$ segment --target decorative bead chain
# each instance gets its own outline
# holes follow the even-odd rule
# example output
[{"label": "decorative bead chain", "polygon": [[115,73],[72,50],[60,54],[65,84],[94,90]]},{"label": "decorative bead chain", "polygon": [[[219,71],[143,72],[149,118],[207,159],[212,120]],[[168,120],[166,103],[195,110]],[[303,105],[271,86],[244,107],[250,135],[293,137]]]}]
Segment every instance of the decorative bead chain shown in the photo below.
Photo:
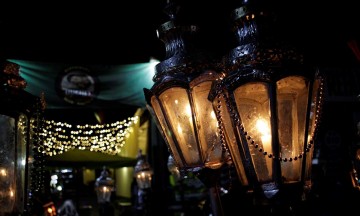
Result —
[{"label": "decorative bead chain", "polygon": [[221,83],[217,83],[216,86],[217,103],[218,103],[217,107],[216,112],[219,128],[218,128],[221,146],[222,148],[222,152],[224,156],[226,164],[227,163],[231,163],[232,159],[226,144],[223,126],[222,121],[223,123],[220,107],[221,109],[221,103],[220,99],[222,96],[225,100],[227,98],[224,96]]},{"label": "decorative bead chain", "polygon": [[[295,161],[302,158],[305,153],[310,151],[313,146],[314,142],[314,138],[318,128],[317,126],[319,123],[322,110],[323,101],[324,81],[322,77],[319,88],[319,102],[317,106],[315,117],[315,123],[314,125],[315,129],[311,135],[309,142],[306,147],[305,152],[302,152],[298,155],[294,157],[285,158],[273,156],[275,154],[264,151],[262,147],[259,148],[259,144],[251,137],[240,122],[240,121],[236,113],[230,108],[231,116],[235,121],[237,125],[240,129],[242,135],[245,136],[249,143],[253,145],[258,151],[260,153],[269,158],[283,162],[290,162]],[[217,113],[216,113],[219,125],[220,142],[222,146],[223,152],[227,152],[228,160],[231,160],[231,156],[228,151],[225,140],[223,125],[222,123],[223,121],[220,108],[222,106],[220,98],[223,97],[227,106],[229,107],[228,99],[222,89],[222,85],[217,83],[217,104],[218,102],[217,109]]]}]

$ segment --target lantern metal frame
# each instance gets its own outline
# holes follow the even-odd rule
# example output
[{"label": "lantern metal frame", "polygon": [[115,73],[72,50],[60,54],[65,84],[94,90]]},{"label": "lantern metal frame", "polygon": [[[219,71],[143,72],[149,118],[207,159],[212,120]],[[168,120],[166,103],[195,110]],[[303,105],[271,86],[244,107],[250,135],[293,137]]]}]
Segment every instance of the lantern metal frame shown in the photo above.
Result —
[{"label": "lantern metal frame", "polygon": [[152,181],[153,171],[147,159],[146,155],[143,155],[141,149],[139,149],[137,157],[137,161],[136,164],[134,168],[134,177],[137,184],[136,197],[135,208],[137,212],[141,215],[151,215],[152,209],[151,210],[152,192]]},{"label": "lantern metal frame", "polygon": [[[213,101],[213,105],[216,110],[223,142],[228,149],[242,185],[249,186],[250,190],[260,191],[260,197],[268,201],[280,199],[290,202],[301,200],[304,191],[308,191],[311,187],[311,164],[314,147],[315,136],[320,120],[323,101],[324,78],[316,68],[304,64],[303,55],[286,40],[283,26],[276,24],[276,17],[266,6],[259,9],[259,5],[253,5],[249,2],[245,2],[243,6],[234,10],[233,16],[235,25],[234,31],[240,45],[230,51],[229,55],[224,58],[225,77],[220,81],[215,82],[212,91],[209,96],[209,100]],[[259,132],[256,128],[256,120],[267,118],[267,129],[263,128]],[[265,132],[269,139],[267,148],[264,142]]]},{"label": "lantern metal frame", "polygon": [[151,188],[153,171],[149,163],[146,159],[146,155],[142,155],[142,151],[140,149],[137,158],[137,162],[134,168],[134,176],[136,180],[139,189],[147,189]]},{"label": "lantern metal frame", "polygon": [[[175,18],[179,9],[171,1],[166,9],[171,21],[161,25],[158,35],[165,44],[167,58],[156,66],[156,73],[153,79],[155,83],[151,89],[144,89],[147,106],[165,140],[170,153],[180,170],[201,171],[203,180],[212,188],[216,187],[219,181],[219,169],[226,163],[234,164],[241,185],[251,191],[259,203],[285,203],[291,205],[304,197],[303,193],[311,189],[311,164],[316,134],[322,111],[324,83],[323,75],[315,67],[305,64],[303,56],[287,39],[286,28],[278,23],[271,2],[245,0],[240,7],[233,11],[235,37],[238,43],[221,61],[217,62],[197,50],[194,35],[198,29],[194,26],[182,27]],[[255,127],[249,120],[260,113],[255,109],[263,109],[266,105],[268,131],[266,135],[270,138],[269,147],[265,148],[259,133],[253,133]],[[212,127],[209,113],[214,111],[216,115],[216,128]],[[185,133],[180,133],[179,126],[184,126],[184,121],[190,122]],[[185,114],[185,105],[190,106],[191,114]],[[289,167],[297,163],[297,174]],[[213,197],[219,198],[218,190],[214,190]],[[204,145],[202,137],[207,137],[208,145]],[[222,214],[222,210],[217,211],[215,207],[215,214]],[[285,149],[297,145],[297,149]],[[258,107],[248,101],[259,103]],[[212,149],[211,155],[206,151]],[[221,207],[220,200],[216,206]],[[250,109],[256,110],[251,114]],[[179,96],[183,100],[176,100]],[[290,177],[285,175],[295,175]]]},{"label": "lantern metal frame", "polygon": [[165,43],[166,53],[166,59],[155,66],[156,73],[153,79],[155,82],[151,89],[144,89],[145,98],[147,101],[147,108],[154,118],[156,124],[164,139],[167,144],[170,154],[179,168],[180,174],[189,171],[196,173],[201,181],[205,184],[209,191],[212,210],[215,215],[222,215],[222,208],[220,200],[219,181],[220,174],[219,170],[226,161],[226,153],[220,144],[220,136],[217,132],[218,122],[212,104],[207,98],[213,82],[221,78],[222,74],[217,71],[217,62],[201,50],[198,34],[199,30],[197,26],[185,24],[176,19],[179,8],[177,4],[173,2],[168,2],[164,11],[169,16],[170,20],[161,25],[158,31],[158,37]]},{"label": "lantern metal frame", "polygon": [[42,192],[45,177],[42,172],[44,167],[43,161],[44,157],[41,148],[40,132],[42,127],[42,114],[45,107],[45,102],[43,98],[32,95],[24,90],[27,84],[25,80],[20,75],[20,66],[14,63],[6,61],[1,64],[0,82],[1,86],[0,91],[0,100],[2,104],[0,108],[1,130],[1,138],[0,165],[1,163],[0,176],[0,203],[2,207],[0,210],[0,214],[12,214],[25,215],[35,213],[35,200]]}]

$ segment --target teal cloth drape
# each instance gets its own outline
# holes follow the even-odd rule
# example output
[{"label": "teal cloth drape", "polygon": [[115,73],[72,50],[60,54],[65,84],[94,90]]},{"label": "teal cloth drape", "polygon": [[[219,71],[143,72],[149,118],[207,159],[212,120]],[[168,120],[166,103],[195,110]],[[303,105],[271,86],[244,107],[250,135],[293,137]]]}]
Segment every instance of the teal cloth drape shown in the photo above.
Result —
[{"label": "teal cloth drape", "polygon": [[18,64],[20,67],[20,76],[26,80],[27,86],[25,90],[34,95],[40,96],[42,92],[45,94],[45,99],[47,104],[47,108],[67,108],[72,105],[63,100],[57,93],[56,89],[57,79],[59,74],[63,73],[65,69],[73,66],[76,67],[84,67],[88,69],[90,74],[96,76],[99,81],[99,91],[94,102],[86,105],[87,108],[98,108],[104,105],[110,104],[116,106],[126,105],[138,107],[144,107],[146,103],[142,88],[150,88],[153,84],[152,78],[154,74],[154,69],[156,62],[130,64],[122,65],[85,65],[50,62],[43,62],[23,60],[9,59],[8,61]]}]

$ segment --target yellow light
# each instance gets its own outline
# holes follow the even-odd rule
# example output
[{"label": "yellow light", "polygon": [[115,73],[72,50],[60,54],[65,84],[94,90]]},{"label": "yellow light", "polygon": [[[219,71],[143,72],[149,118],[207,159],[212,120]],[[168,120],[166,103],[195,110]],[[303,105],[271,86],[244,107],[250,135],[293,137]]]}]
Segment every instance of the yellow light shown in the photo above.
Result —
[{"label": "yellow light", "polygon": [[7,175],[6,169],[2,168],[1,170],[0,168],[0,175],[6,177]]},{"label": "yellow light", "polygon": [[[92,150],[96,149],[101,152],[111,154],[116,154],[120,153],[120,149],[123,145],[122,141],[123,141],[125,137],[129,137],[133,131],[132,125],[137,122],[139,117],[135,116],[122,121],[117,121],[113,123],[102,125],[97,124],[93,125],[85,124],[87,125],[76,125],[77,130],[71,130],[72,126],[71,124],[52,121],[45,121],[46,124],[41,135],[45,140],[44,144],[49,147],[44,151],[48,155],[54,155],[60,152],[75,148]],[[101,142],[101,147],[105,147],[100,149],[97,142]],[[65,126],[65,128],[59,128],[57,125]],[[114,146],[117,148],[109,148],[109,146]],[[101,130],[93,130],[97,128]],[[70,137],[67,135],[70,134]]]},{"label": "yellow light", "polygon": [[269,151],[271,150],[271,132],[269,127],[267,121],[261,118],[259,118],[256,122],[256,128],[261,135],[260,134],[264,150]]}]

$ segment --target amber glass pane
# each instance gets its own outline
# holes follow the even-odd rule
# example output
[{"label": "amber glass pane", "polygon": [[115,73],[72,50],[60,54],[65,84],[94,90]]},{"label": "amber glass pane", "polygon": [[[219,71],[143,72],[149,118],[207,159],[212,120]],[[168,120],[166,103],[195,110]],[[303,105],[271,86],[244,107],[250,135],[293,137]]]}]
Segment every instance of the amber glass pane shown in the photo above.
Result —
[{"label": "amber glass pane", "polygon": [[278,132],[279,136],[279,142],[281,157],[287,159],[281,163],[282,178],[287,183],[299,181],[301,180],[301,176],[302,160],[293,160],[301,154],[304,150],[305,128],[309,89],[308,88],[309,83],[304,77],[296,76],[290,76],[280,80],[276,83],[277,97]]},{"label": "amber glass pane", "polygon": [[232,160],[233,163],[236,169],[239,179],[242,185],[246,186],[249,184],[246,175],[243,162],[243,158],[241,156],[240,151],[243,152],[243,149],[242,144],[237,142],[234,131],[236,131],[232,124],[232,120],[226,105],[226,102],[224,97],[220,97],[222,98],[215,98],[213,104],[217,111],[220,111],[221,115],[221,124],[223,125],[226,142],[227,147],[229,150]]},{"label": "amber glass pane", "polygon": [[172,154],[177,166],[179,166],[179,168],[183,168],[184,164],[177,150],[176,145],[174,141],[175,138],[168,125],[165,120],[165,118],[161,108],[159,102],[155,96],[151,97],[151,102],[153,109],[148,105],[147,106],[148,109],[152,115],[152,116],[156,116],[158,121],[156,121],[157,126],[161,132],[162,132],[166,142]]},{"label": "amber glass pane", "polygon": [[204,82],[200,82],[192,88],[192,95],[194,104],[196,120],[196,127],[198,134],[200,145],[201,147],[202,159],[205,163],[205,166],[211,168],[219,168],[222,164],[222,151],[218,129],[218,124],[216,116],[211,103],[207,98],[212,85],[212,81],[208,81]]},{"label": "amber glass pane", "polygon": [[187,90],[179,87],[175,87],[169,89],[165,91],[159,96],[160,102],[163,106],[164,110],[164,114],[168,120],[170,125],[169,125],[173,130],[174,135],[179,145],[180,150],[185,158],[185,162],[186,166],[191,167],[203,166],[201,159],[200,154],[193,123],[194,122],[188,94]]},{"label": "amber glass pane", "polygon": [[[273,160],[259,151],[261,149],[268,154],[272,154],[272,148],[270,118],[270,110],[268,90],[268,85],[264,83],[254,83],[256,82],[243,85],[237,88],[234,93],[236,104],[241,120],[248,135],[252,139],[247,139],[247,143],[252,159],[257,177],[260,182],[265,182],[272,181],[273,178],[272,173],[272,166]],[[255,148],[255,144],[259,144],[259,148]],[[250,142],[254,141],[254,143]]]}]

